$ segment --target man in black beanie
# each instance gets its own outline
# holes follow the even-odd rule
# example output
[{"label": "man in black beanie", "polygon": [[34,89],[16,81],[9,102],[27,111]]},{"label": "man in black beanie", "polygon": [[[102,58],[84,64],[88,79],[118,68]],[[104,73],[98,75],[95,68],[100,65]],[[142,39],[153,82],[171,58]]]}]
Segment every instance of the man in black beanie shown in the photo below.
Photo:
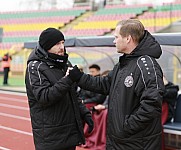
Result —
[{"label": "man in black beanie", "polygon": [[34,142],[36,150],[75,150],[76,145],[84,144],[85,142],[82,123],[82,119],[88,124],[90,133],[93,129],[93,121],[91,115],[89,111],[81,102],[76,95],[75,87],[75,83],[69,78],[65,76],[68,66],[67,64],[68,60],[68,55],[65,50],[64,43],[65,42],[64,35],[58,30],[54,28],[48,28],[40,34],[39,40],[37,46],[30,55],[27,62],[26,76],[25,77],[26,89],[29,103],[31,120],[33,132]]}]

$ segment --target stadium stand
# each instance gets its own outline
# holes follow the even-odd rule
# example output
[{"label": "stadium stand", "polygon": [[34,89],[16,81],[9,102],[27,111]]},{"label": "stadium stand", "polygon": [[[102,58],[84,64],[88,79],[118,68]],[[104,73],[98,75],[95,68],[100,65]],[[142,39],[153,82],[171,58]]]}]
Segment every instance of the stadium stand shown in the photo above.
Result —
[{"label": "stadium stand", "polygon": [[[106,8],[99,9],[98,11],[94,12],[94,14],[86,18],[85,19],[84,21],[80,22],[76,25],[72,27],[72,29],[66,32],[65,31],[66,36],[81,36],[100,35],[104,35],[111,32],[115,27],[117,22],[121,19],[135,18],[137,15],[142,13],[147,10],[148,10],[149,7],[144,5],[131,6],[119,5],[108,5],[104,7]],[[84,34],[82,34],[82,30],[84,30]]]},{"label": "stadium stand", "polygon": [[[45,29],[49,27],[60,28],[64,26],[83,14],[87,11],[88,7],[76,7],[72,9],[51,10],[33,11],[23,11],[5,12],[1,12],[0,15],[0,27],[3,28],[3,36],[2,41],[0,44],[0,57],[2,57],[6,52],[14,53],[15,49],[15,47],[19,47],[18,51],[22,49],[18,46],[21,45],[25,42],[32,41],[37,41],[38,39],[39,34]],[[24,67],[23,56],[24,58],[24,53],[19,52],[18,56],[14,56],[12,64],[11,70],[15,75],[21,74]]]},{"label": "stadium stand", "polygon": [[145,12],[141,15],[138,16],[138,19],[145,25],[146,29],[153,33],[154,32],[156,32],[165,27],[171,24],[176,21],[181,20],[181,3],[176,2],[176,3],[165,4],[161,6],[157,6],[154,8],[149,9],[149,11]]},{"label": "stadium stand", "polygon": [[8,12],[1,12],[0,15],[0,25],[3,29],[3,36],[2,43],[0,43],[0,49],[1,53],[0,54],[1,56],[9,50],[12,46],[12,45],[17,44],[23,43],[29,41],[35,41],[38,39],[38,35],[42,32],[41,31],[48,27],[51,27],[60,28],[64,26],[69,23],[77,17],[80,16],[87,11],[87,7],[77,7],[73,9],[49,10],[35,11],[28,11]]},{"label": "stadium stand", "polygon": [[[42,30],[48,27],[53,27],[61,29],[63,31],[67,38],[71,37],[84,36],[89,36],[110,35],[114,29],[117,22],[122,19],[133,18],[138,18],[145,25],[146,29],[153,33],[158,31],[176,21],[181,19],[181,1],[177,1],[174,3],[169,4],[165,4],[162,6],[158,6],[154,7],[152,4],[126,5],[121,4],[113,5],[110,4],[96,11],[91,11],[90,6],[75,7],[71,9],[52,10],[30,11],[6,12],[0,13],[0,27],[2,27],[4,33],[2,43],[0,43],[0,50],[5,51],[0,53],[1,56],[9,50],[13,44],[18,44],[24,42],[37,40],[38,36]],[[79,20],[77,19],[80,18],[84,15],[83,14],[86,16]]]}]

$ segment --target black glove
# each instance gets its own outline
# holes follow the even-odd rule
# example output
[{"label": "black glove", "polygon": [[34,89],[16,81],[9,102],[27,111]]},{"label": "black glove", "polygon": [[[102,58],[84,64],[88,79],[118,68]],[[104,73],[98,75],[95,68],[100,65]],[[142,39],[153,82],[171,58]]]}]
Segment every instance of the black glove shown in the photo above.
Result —
[{"label": "black glove", "polygon": [[72,70],[69,71],[69,75],[68,75],[73,82],[79,81],[82,75],[83,75],[83,71],[82,73],[77,66],[78,65],[75,65]]},{"label": "black glove", "polygon": [[94,123],[92,119],[91,114],[86,114],[84,118],[85,122],[88,124],[89,130],[88,128],[88,133],[91,133],[94,127]]}]

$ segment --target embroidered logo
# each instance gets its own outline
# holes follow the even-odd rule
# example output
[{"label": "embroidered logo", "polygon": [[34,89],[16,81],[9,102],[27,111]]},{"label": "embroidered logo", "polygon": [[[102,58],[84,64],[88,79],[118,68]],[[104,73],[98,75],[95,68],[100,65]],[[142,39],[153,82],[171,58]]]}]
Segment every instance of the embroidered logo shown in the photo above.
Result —
[{"label": "embroidered logo", "polygon": [[131,87],[133,84],[133,77],[130,75],[126,77],[124,83],[126,87]]}]

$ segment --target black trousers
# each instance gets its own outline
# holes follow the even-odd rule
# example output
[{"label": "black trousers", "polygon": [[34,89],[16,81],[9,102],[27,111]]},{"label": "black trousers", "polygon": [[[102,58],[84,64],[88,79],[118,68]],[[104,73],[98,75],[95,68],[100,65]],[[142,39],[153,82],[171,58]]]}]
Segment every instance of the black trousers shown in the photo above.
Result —
[{"label": "black trousers", "polygon": [[9,67],[5,67],[7,68],[4,68],[4,79],[3,84],[6,84],[4,85],[8,84],[8,76],[10,68]]}]

